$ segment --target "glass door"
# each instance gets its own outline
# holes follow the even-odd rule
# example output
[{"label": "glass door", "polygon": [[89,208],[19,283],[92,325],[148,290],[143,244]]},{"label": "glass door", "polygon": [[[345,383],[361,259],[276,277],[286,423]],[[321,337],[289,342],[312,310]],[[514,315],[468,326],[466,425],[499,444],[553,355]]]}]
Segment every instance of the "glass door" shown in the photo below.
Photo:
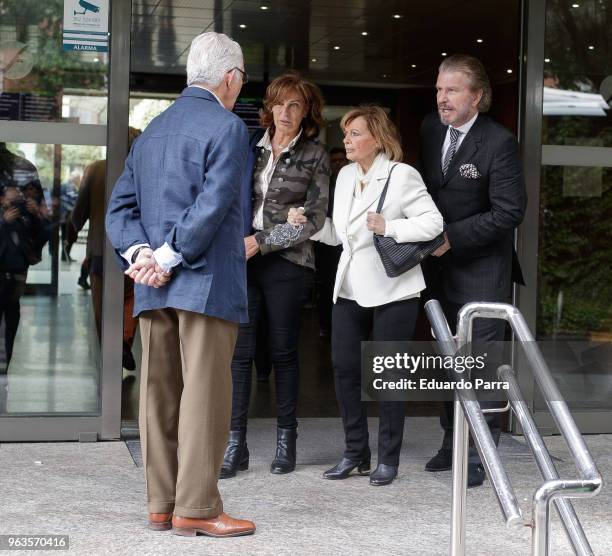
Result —
[{"label": "glass door", "polygon": [[[535,280],[528,288],[537,288],[534,319],[532,323],[559,386],[583,432],[612,432],[612,282],[609,277],[612,266],[612,31],[612,8],[607,1],[589,0],[572,3],[558,0],[547,0],[540,83],[527,83],[527,87],[541,92],[541,163],[537,195],[530,196],[530,203],[536,203],[537,218],[528,223],[537,234],[527,239],[537,260]],[[547,412],[545,401],[535,393],[531,402],[539,425],[554,432],[554,426]]]},{"label": "glass door", "polygon": [[[63,41],[64,1],[6,0],[0,6],[0,440],[95,440],[101,431],[103,380],[101,350],[103,291],[105,181],[108,107],[109,55],[105,48],[97,50],[68,50]],[[102,10],[98,16],[108,18],[108,11]]]}]

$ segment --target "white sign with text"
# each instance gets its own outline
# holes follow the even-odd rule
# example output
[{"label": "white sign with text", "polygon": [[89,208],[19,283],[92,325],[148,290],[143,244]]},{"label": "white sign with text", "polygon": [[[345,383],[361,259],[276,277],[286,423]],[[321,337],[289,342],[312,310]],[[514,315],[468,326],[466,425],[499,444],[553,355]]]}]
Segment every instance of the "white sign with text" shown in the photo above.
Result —
[{"label": "white sign with text", "polygon": [[109,0],[64,0],[63,41],[64,50],[73,51],[107,52],[109,37],[108,31],[109,9]]}]

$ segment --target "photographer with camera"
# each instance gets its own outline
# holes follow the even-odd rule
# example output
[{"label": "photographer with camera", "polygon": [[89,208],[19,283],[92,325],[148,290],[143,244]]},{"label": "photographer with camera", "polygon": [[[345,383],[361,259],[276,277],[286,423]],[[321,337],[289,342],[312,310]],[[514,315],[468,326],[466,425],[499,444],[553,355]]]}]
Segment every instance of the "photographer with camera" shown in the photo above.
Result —
[{"label": "photographer with camera", "polygon": [[28,268],[40,262],[43,247],[49,238],[49,225],[35,193],[42,193],[36,168],[26,160],[5,150],[0,157],[2,164],[0,168],[0,324],[4,318],[6,361],[6,368],[0,371],[7,371],[12,355],[13,347],[20,319],[20,298],[25,290]]}]

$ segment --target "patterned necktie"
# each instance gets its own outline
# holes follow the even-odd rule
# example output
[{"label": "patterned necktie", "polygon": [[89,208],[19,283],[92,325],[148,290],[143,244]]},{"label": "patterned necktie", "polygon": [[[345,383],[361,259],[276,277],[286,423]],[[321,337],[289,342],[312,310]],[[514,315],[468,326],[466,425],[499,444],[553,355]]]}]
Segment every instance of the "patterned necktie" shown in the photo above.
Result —
[{"label": "patterned necktie", "polygon": [[445,177],[449,167],[456,150],[457,142],[461,132],[454,127],[450,127],[450,143],[445,155],[442,167],[442,172]]}]

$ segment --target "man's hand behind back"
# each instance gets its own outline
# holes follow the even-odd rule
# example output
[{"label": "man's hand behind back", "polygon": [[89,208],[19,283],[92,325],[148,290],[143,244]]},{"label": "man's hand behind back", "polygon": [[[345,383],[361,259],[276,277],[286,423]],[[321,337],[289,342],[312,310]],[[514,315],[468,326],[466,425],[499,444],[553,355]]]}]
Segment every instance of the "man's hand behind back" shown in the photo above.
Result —
[{"label": "man's hand behind back", "polygon": [[156,261],[153,255],[153,251],[149,248],[144,248],[139,252],[136,261],[124,272],[136,283],[156,288],[166,285],[171,280],[172,272],[165,272]]}]

